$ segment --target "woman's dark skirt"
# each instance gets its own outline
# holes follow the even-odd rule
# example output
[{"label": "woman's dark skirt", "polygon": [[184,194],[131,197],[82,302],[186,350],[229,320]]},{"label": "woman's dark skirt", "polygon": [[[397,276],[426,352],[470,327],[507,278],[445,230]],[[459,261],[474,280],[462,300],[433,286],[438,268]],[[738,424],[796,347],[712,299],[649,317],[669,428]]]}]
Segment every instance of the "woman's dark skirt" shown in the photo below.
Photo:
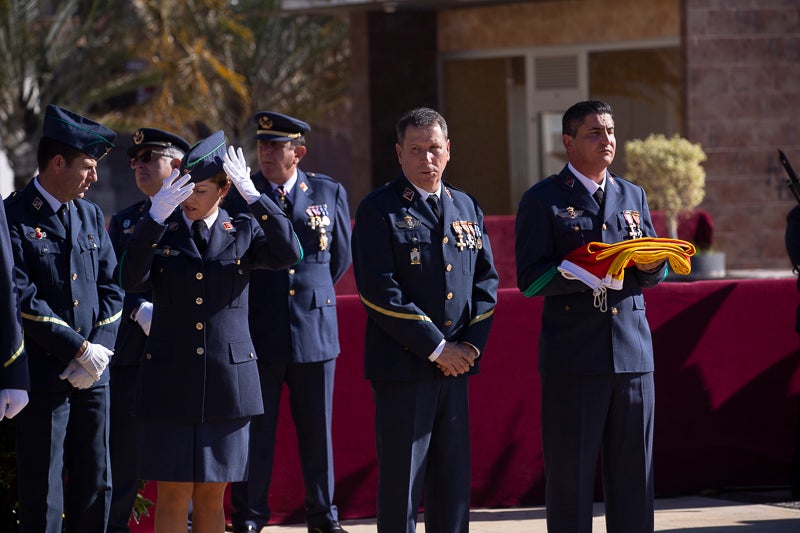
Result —
[{"label": "woman's dark skirt", "polygon": [[138,418],[138,443],[139,479],[178,482],[225,482],[246,481],[248,468],[249,430],[250,417],[237,419],[207,422],[200,424],[189,424]]}]

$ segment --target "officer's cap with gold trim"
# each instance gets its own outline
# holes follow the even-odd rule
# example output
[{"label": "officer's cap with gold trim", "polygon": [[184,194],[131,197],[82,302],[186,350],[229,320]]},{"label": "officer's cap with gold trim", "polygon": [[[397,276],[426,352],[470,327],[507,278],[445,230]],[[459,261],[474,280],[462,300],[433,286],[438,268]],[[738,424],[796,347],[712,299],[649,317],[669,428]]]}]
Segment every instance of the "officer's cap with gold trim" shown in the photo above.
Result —
[{"label": "officer's cap with gold trim", "polygon": [[77,149],[93,159],[99,160],[115,147],[114,142],[117,136],[114,131],[100,124],[80,115],[52,104],[49,104],[46,108],[43,125],[43,137],[57,141]]},{"label": "officer's cap with gold trim", "polygon": [[302,138],[307,132],[311,131],[311,127],[305,122],[289,116],[274,112],[263,111],[256,114],[254,118],[257,128],[255,139],[261,140],[282,141],[290,141],[296,139]]},{"label": "officer's cap with gold trim", "polygon": [[190,149],[189,143],[183,138],[175,134],[155,128],[140,128],[134,134],[132,139],[133,145],[127,149],[128,156],[132,157],[141,149],[145,147],[160,148],[167,148],[174,147],[185,153]]},{"label": "officer's cap with gold trim", "polygon": [[226,145],[224,131],[220,130],[205,138],[200,140],[192,146],[183,158],[181,163],[180,170],[181,174],[191,173],[191,182],[196,183],[203,181],[212,177],[221,172],[224,172],[223,165],[223,159],[226,153]]}]

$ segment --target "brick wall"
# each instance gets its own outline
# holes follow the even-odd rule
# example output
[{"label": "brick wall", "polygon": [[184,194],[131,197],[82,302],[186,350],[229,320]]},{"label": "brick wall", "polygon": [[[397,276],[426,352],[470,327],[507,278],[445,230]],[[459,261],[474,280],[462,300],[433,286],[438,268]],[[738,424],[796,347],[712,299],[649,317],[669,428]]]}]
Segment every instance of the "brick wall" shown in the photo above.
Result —
[{"label": "brick wall", "polygon": [[701,143],[707,155],[707,192],[702,207],[712,214],[715,224],[715,247],[726,252],[728,268],[788,268],[789,264],[783,244],[786,212],[796,203],[784,183],[785,173],[777,158],[777,148],[783,149],[796,169],[800,169],[800,3],[796,0],[685,0],[684,34],[686,79],[686,134],[692,141]]}]

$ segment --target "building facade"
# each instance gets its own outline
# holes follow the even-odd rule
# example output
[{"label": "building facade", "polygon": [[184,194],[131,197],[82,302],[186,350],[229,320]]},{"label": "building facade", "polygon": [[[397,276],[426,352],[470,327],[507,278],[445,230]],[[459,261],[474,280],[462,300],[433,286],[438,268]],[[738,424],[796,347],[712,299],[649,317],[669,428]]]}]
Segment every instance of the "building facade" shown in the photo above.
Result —
[{"label": "building facade", "polygon": [[712,215],[715,228],[714,248],[726,252],[728,269],[772,268],[790,269],[783,244],[786,212],[795,204],[776,154],[779,147],[800,167],[800,60],[800,2],[796,0],[551,0],[520,2],[486,1],[430,1],[364,2],[357,0],[282,0],[285,10],[346,10],[351,24],[352,72],[352,166],[351,201],[356,203],[370,190],[395,176],[398,168],[394,151],[394,122],[407,109],[424,104],[441,110],[449,122],[453,156],[446,179],[478,197],[487,214],[514,214],[523,190],[565,164],[560,139],[560,115],[574,101],[591,98],[605,99],[614,106],[617,125],[618,155],[612,170],[625,176],[624,141],[654,133],[679,134],[702,145],[708,157],[706,196],[701,206]]}]

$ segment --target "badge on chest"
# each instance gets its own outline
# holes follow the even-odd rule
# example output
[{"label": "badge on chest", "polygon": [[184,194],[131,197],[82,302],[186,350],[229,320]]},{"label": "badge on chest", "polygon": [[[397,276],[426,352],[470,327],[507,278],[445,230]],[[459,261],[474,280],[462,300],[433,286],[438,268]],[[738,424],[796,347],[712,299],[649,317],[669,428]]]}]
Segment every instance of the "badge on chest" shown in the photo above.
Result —
[{"label": "badge on chest", "polygon": [[318,233],[320,251],[326,250],[328,246],[329,240],[327,233],[327,228],[331,223],[327,204],[313,205],[306,208],[305,212],[308,219],[306,223],[312,230]]},{"label": "badge on chest", "polygon": [[626,226],[627,234],[628,239],[634,239],[641,238],[643,235],[640,222],[640,215],[639,211],[625,210],[622,213]]}]

